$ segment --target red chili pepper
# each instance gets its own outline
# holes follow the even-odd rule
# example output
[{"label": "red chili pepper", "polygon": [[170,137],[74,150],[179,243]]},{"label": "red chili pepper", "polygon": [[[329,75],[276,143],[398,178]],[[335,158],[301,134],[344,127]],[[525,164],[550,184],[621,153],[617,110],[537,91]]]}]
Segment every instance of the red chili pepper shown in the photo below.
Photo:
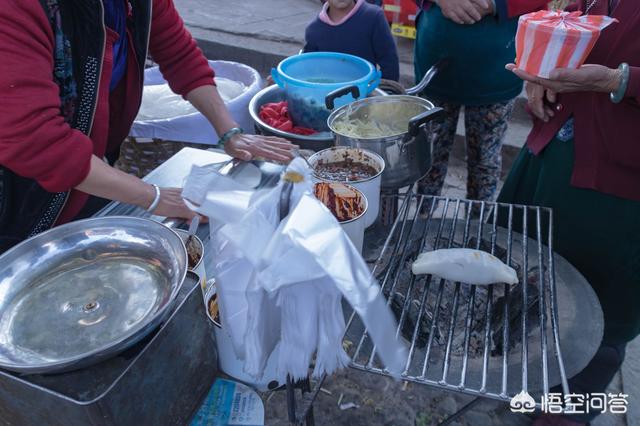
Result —
[{"label": "red chili pepper", "polygon": [[262,106],[259,113],[259,117],[268,125],[277,129],[287,132],[303,135],[310,135],[316,133],[315,130],[307,128],[294,126],[289,114],[288,105],[287,101],[281,101],[283,102],[269,103]]}]

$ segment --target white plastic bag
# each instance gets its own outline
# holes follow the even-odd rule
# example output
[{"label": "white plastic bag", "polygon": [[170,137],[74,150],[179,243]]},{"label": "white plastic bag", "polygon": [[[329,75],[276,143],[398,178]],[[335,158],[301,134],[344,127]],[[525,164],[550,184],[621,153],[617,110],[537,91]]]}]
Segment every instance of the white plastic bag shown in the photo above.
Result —
[{"label": "white plastic bag", "polygon": [[[134,122],[129,135],[138,138],[154,138],[172,141],[216,145],[219,138],[215,131],[207,119],[179,96],[172,93],[157,66],[145,70],[144,82],[145,90],[141,107],[141,113]],[[229,99],[224,100],[227,108],[234,119],[246,133],[254,133],[254,124],[248,110],[249,104],[254,95],[262,89],[263,85],[262,78],[256,70],[246,65],[234,62],[224,61],[209,61],[209,65],[214,69],[219,83],[219,91],[227,95]]]},{"label": "white plastic bag", "polygon": [[[283,182],[273,189],[255,192],[247,202],[246,193],[225,182],[230,179],[220,175],[207,182],[209,188],[206,197],[191,196],[204,200],[197,211],[208,216],[212,222],[211,235],[215,261],[206,267],[217,280],[222,321],[236,321],[229,324],[237,355],[244,360],[245,372],[259,379],[269,356],[278,348],[278,377],[283,381],[288,375],[295,380],[305,378],[315,355],[315,376],[329,374],[349,363],[342,346],[345,324],[341,301],[343,296],[362,318],[383,362],[391,373],[400,374],[406,358],[406,348],[395,336],[396,322],[366,264],[335,218],[313,195],[309,169],[302,159],[295,159],[286,170],[303,175],[303,182],[294,184],[291,192],[289,213],[281,222],[279,206]],[[184,193],[194,190],[187,185]]]}]

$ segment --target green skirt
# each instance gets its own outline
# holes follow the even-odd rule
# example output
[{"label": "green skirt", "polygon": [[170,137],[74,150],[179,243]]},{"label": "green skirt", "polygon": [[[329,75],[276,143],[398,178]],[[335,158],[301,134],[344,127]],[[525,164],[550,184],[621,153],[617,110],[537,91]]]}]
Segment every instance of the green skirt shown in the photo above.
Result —
[{"label": "green skirt", "polygon": [[617,344],[629,341],[640,333],[640,202],[616,197],[592,190],[573,187],[570,183],[574,159],[574,140],[565,141],[556,138],[536,157],[525,147],[518,156],[499,196],[499,202],[545,206],[553,209],[554,231],[554,250],[566,259],[582,273],[597,293],[604,313],[605,323],[604,344]]}]

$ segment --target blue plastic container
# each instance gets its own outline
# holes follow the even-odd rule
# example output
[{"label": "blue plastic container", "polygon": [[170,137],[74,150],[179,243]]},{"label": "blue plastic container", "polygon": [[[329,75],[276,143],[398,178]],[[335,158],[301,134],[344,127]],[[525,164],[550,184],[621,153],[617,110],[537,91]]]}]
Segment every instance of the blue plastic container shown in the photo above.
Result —
[{"label": "blue plastic container", "polygon": [[286,99],[289,104],[289,112],[295,125],[314,129],[320,131],[328,131],[327,120],[330,112],[325,103],[325,99],[328,94],[337,90],[350,88],[349,93],[337,98],[335,102],[335,108],[368,96],[379,85],[381,74],[374,65],[363,59],[352,55],[330,52],[312,52],[289,57],[281,62],[276,69],[272,69],[272,76],[275,82],[284,90]]}]

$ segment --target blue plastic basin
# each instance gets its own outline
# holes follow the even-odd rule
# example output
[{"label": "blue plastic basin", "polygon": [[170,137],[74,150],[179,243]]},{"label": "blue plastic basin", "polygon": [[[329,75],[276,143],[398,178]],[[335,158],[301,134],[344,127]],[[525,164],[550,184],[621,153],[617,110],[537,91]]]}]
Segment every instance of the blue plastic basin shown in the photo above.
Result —
[{"label": "blue plastic basin", "polygon": [[353,86],[358,88],[359,96],[354,98],[351,94],[347,94],[335,100],[335,108],[368,96],[379,85],[381,74],[374,65],[363,59],[352,55],[330,52],[305,53],[287,58],[280,63],[277,68],[272,70],[272,76],[275,82],[284,90],[286,99],[289,104],[289,112],[295,125],[314,129],[320,131],[328,131],[327,121],[330,112],[325,105],[325,99],[328,94],[338,89]]}]

